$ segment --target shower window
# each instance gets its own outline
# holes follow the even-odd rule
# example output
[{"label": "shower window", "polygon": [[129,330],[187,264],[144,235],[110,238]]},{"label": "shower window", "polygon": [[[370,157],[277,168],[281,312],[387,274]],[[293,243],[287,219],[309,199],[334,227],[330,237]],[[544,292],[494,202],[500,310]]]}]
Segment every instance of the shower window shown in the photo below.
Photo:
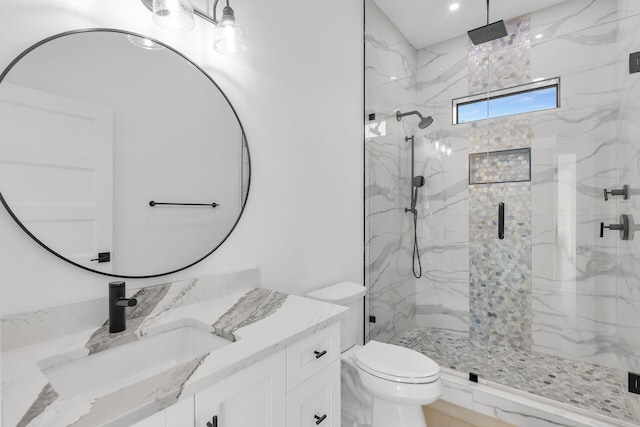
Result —
[{"label": "shower window", "polygon": [[453,124],[458,124],[498,117],[556,108],[560,106],[559,97],[559,77],[496,91],[457,99],[453,99]]}]

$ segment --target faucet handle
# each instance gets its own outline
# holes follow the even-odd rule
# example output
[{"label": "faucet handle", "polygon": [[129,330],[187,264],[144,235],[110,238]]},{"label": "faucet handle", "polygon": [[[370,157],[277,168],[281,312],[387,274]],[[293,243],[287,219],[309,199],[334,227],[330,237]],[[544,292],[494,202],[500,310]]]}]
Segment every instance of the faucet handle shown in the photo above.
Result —
[{"label": "faucet handle", "polygon": [[115,302],[116,306],[121,307],[132,307],[137,305],[137,300],[134,298],[128,298],[130,299],[125,298],[121,298]]},{"label": "faucet handle", "polygon": [[125,282],[123,281],[115,281],[109,283],[109,333],[115,333],[124,331],[126,327],[125,307],[132,307],[137,305],[137,300],[134,298],[126,298],[125,293],[126,295]]}]

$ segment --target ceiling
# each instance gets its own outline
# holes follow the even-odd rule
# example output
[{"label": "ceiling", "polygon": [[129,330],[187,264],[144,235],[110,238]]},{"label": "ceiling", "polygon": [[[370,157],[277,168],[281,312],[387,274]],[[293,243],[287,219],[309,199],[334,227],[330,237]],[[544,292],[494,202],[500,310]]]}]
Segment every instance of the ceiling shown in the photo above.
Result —
[{"label": "ceiling", "polygon": [[[486,0],[373,0],[415,48],[419,49],[463,34],[472,29],[486,25]],[[506,20],[565,1],[566,0],[493,0],[490,4],[490,23],[502,19]],[[448,7],[453,3],[459,3],[459,8],[452,12]]]}]

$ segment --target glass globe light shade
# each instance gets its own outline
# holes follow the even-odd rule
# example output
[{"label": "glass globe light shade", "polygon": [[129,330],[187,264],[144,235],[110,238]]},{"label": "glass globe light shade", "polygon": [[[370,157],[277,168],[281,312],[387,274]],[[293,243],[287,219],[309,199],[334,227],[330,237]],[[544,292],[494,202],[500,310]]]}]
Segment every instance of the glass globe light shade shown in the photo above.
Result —
[{"label": "glass globe light shade", "polygon": [[179,31],[189,31],[195,27],[193,6],[190,0],[153,0],[153,18],[156,23],[164,28]]},{"label": "glass globe light shade", "polygon": [[214,49],[221,54],[230,55],[240,54],[247,50],[245,31],[235,22],[235,19],[229,19],[225,16],[221,22],[216,26],[215,31]]},{"label": "glass globe light shade", "polygon": [[138,47],[148,50],[161,50],[165,49],[163,46],[150,40],[146,38],[130,34],[126,37],[132,44]]}]

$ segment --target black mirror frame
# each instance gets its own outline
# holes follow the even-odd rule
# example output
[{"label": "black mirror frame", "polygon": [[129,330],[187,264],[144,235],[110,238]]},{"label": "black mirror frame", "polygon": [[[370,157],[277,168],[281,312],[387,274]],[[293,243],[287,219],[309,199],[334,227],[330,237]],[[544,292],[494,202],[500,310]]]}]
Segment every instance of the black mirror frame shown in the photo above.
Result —
[{"label": "black mirror frame", "polygon": [[153,278],[172,274],[184,270],[200,262],[217,250],[228,238],[235,229],[243,214],[249,196],[251,184],[251,162],[250,153],[245,131],[241,121],[235,109],[227,96],[214,80],[197,64],[179,51],[164,43],[147,36],[123,30],[107,28],[90,28],[63,32],[46,38],[32,45],[17,56],[4,70],[0,75],[0,85],[15,65],[25,56],[40,46],[50,41],[70,35],[92,32],[109,32],[135,36],[147,39],[162,46],[176,54],[188,62],[202,73],[219,91],[227,102],[237,120],[242,132],[244,149],[246,150],[248,172],[247,177],[246,192],[243,196],[241,209],[236,220],[224,238],[209,252],[195,261],[183,267],[162,273],[145,275],[121,275],[114,273],[108,273],[92,269],[69,260],[49,247],[28,230],[12,210],[0,190],[0,200],[9,214],[23,231],[42,247],[52,254],[66,262],[87,271],[106,276],[135,279]]}]

